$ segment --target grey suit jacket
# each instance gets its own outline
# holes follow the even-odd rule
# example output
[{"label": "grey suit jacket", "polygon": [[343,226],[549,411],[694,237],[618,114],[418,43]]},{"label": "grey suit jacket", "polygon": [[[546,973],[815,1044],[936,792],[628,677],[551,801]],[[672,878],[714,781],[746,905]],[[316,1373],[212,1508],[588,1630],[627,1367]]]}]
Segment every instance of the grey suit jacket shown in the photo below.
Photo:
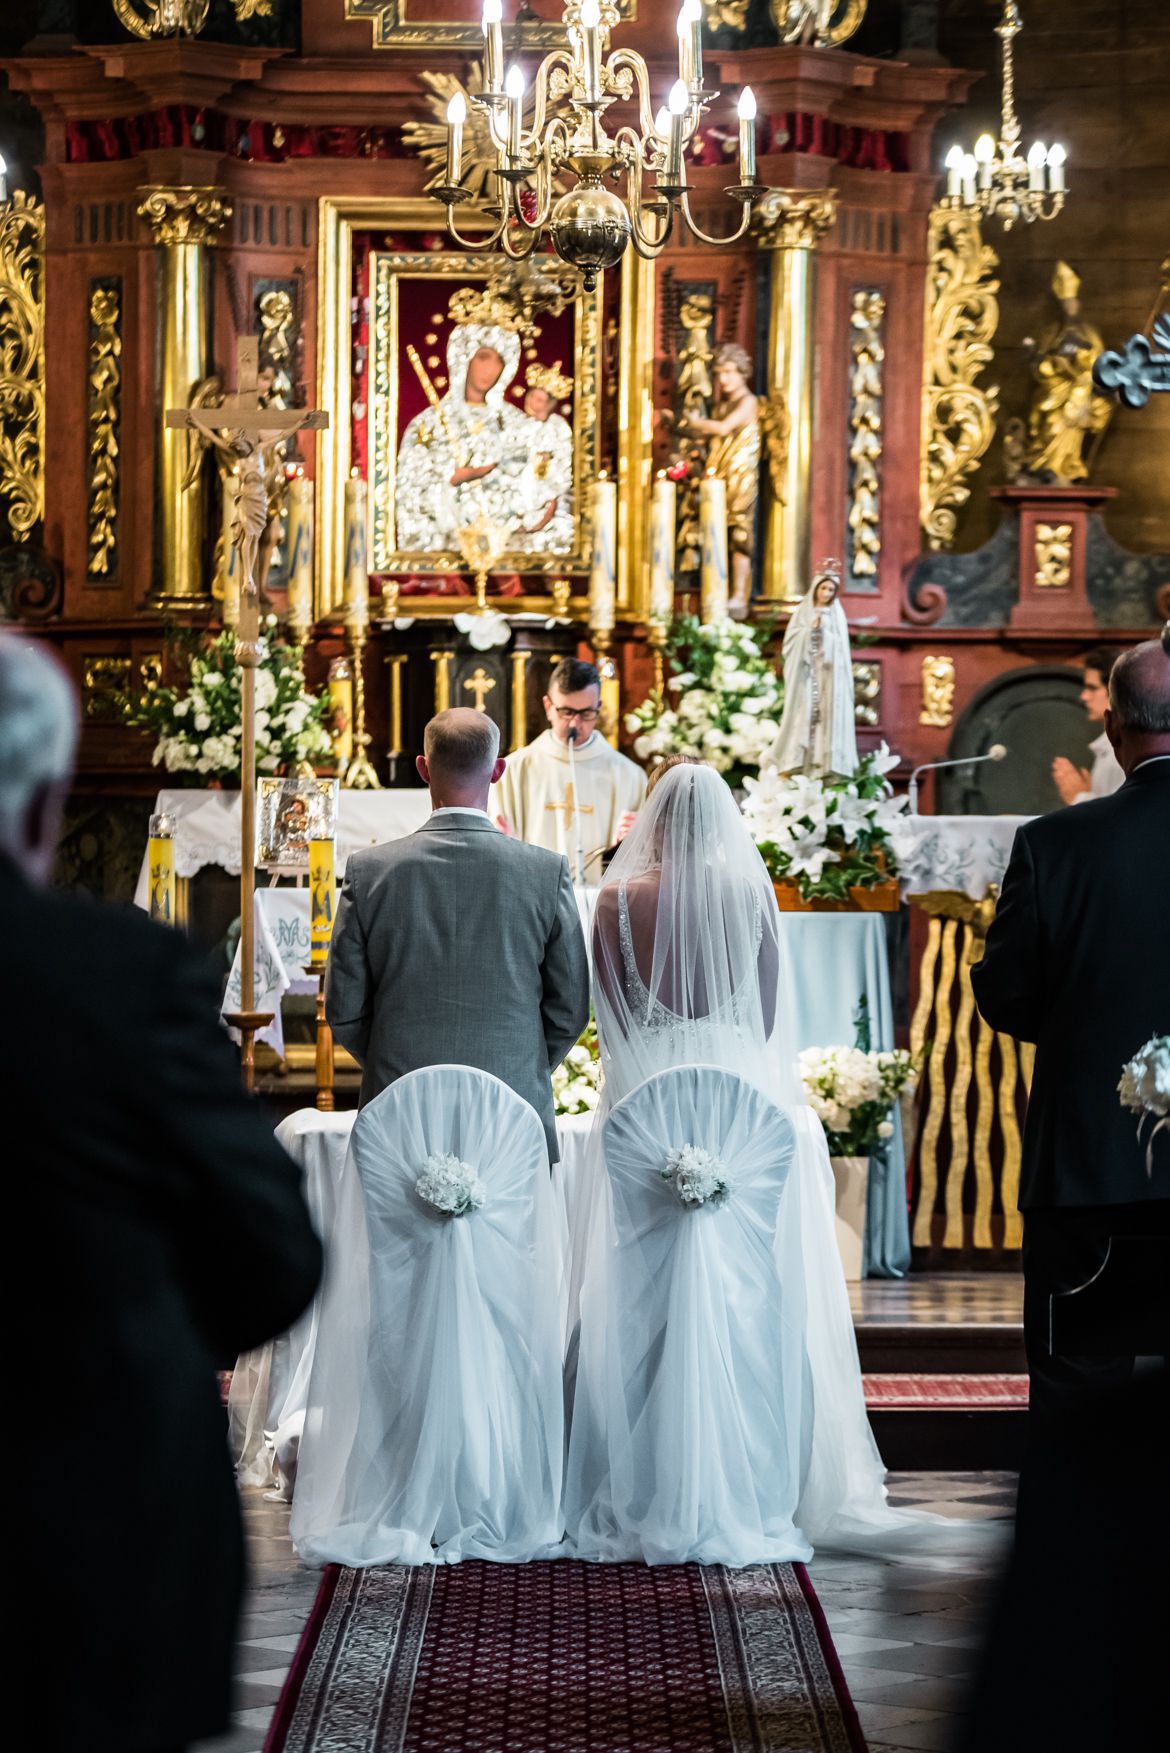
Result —
[{"label": "grey suit jacket", "polygon": [[443,1063],[467,1064],[496,1075],[533,1106],[545,1126],[552,1162],[558,1157],[550,1074],[580,1035],[588,1016],[589,989],[586,953],[567,862],[561,855],[506,837],[484,815],[435,813],[415,834],[350,856],[338,907],[326,978],[326,1013],[335,1037],[362,1065],[362,1104],[412,1069]]}]

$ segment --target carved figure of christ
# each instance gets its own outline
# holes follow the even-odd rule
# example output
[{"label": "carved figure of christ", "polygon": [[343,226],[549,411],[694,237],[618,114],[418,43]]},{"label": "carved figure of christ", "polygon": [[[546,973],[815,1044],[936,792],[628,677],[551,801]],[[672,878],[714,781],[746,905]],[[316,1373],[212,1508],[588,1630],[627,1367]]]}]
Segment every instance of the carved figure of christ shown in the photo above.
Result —
[{"label": "carved figure of christ", "polygon": [[241,592],[236,655],[241,668],[241,1011],[228,1019],[240,1029],[245,1082],[250,1089],[254,1075],[253,1042],[254,1029],[264,1023],[254,1010],[255,719],[255,671],[259,658],[259,600],[255,563],[267,521],[268,503],[265,482],[266,450],[300,430],[322,430],[329,425],[329,414],[320,410],[260,408],[258,381],[258,339],[242,336],[237,343],[237,391],[219,408],[166,409],[164,415],[166,426],[196,430],[235,466],[240,478],[239,506],[232,536],[241,561]]}]

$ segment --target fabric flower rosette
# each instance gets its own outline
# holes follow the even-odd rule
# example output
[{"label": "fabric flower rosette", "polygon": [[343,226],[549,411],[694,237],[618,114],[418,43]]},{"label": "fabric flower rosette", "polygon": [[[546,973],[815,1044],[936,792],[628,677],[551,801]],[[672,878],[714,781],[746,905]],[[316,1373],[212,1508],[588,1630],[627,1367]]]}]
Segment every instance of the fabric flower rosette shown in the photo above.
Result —
[{"label": "fabric flower rosette", "polygon": [[415,1183],[415,1190],[420,1199],[444,1218],[461,1217],[481,1208],[485,1204],[486,1192],[484,1184],[471,1165],[450,1153],[434,1153],[427,1158]]},{"label": "fabric flower rosette", "polygon": [[782,775],[767,766],[757,778],[745,777],[744,816],[772,879],[794,879],[804,900],[820,897],[846,900],[851,887],[871,888],[897,874],[899,845],[904,839],[908,800],[895,796],[886,776],[899,762],[885,744],[863,756],[853,776]]},{"label": "fabric flower rosette", "polygon": [[730,1192],[730,1181],[727,1170],[721,1159],[701,1147],[687,1144],[669,1151],[665,1168],[660,1171],[663,1180],[669,1182],[681,1203],[689,1209],[722,1204]]},{"label": "fabric flower rosette", "polygon": [[1138,1114],[1138,1136],[1140,1141],[1142,1128],[1148,1118],[1156,1117],[1147,1143],[1146,1158],[1147,1175],[1152,1176],[1154,1140],[1160,1132],[1170,1131],[1170,1035],[1152,1037],[1123,1068],[1118,1087],[1120,1102],[1123,1107]]},{"label": "fabric flower rosette", "polygon": [[833,1046],[803,1050],[799,1055],[800,1074],[809,1104],[824,1125],[830,1157],[868,1156],[895,1133],[890,1116],[892,1106],[904,1093],[912,1094],[917,1081],[917,1067],[913,1055],[902,1049],[872,1051],[853,1046]]},{"label": "fabric flower rosette", "polygon": [[[122,703],[128,723],[152,730],[157,739],[151,760],[172,774],[190,775],[195,782],[213,780],[232,785],[239,783],[241,724],[241,667],[236,657],[236,632],[226,629],[211,640],[181,635],[174,641],[188,673],[184,689],[161,686]],[[333,748],[325,723],[329,694],[315,695],[306,688],[301,653],[275,637],[276,617],[266,619],[260,661],[255,673],[256,767],[262,775],[333,762]]]},{"label": "fabric flower rosette", "polygon": [[597,1030],[595,1021],[591,1018],[584,1031],[561,1065],[554,1070],[551,1078],[556,1116],[576,1116],[592,1113],[600,1101],[601,1071]]},{"label": "fabric flower rosette", "polygon": [[703,626],[693,617],[680,617],[674,624],[666,648],[673,672],[666,685],[672,703],[661,694],[653,694],[625,719],[628,731],[635,736],[634,754],[649,767],[670,754],[681,753],[704,759],[737,788],[761,767],[778,734],[784,685],[763,654],[770,629],[757,630],[728,621]]}]

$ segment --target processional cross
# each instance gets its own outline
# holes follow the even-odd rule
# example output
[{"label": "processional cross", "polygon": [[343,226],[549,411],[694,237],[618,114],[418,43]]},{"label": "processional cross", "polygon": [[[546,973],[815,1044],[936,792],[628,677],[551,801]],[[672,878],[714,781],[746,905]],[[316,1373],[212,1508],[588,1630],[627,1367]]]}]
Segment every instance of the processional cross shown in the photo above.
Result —
[{"label": "processional cross", "polygon": [[270,1014],[255,1012],[254,931],[255,847],[255,673],[260,654],[260,617],[256,565],[261,540],[268,522],[268,498],[265,477],[271,448],[302,430],[322,430],[329,425],[329,414],[320,410],[261,408],[259,401],[259,343],[255,337],[241,337],[237,343],[237,391],[217,408],[165,409],[166,426],[195,430],[234,465],[239,478],[239,498],[231,539],[240,559],[240,601],[236,653],[241,670],[241,851],[240,870],[241,926],[240,937],[241,992],[240,1010],[225,1019],[240,1031],[242,1064],[246,1088],[254,1085],[254,1034],[272,1019]]}]

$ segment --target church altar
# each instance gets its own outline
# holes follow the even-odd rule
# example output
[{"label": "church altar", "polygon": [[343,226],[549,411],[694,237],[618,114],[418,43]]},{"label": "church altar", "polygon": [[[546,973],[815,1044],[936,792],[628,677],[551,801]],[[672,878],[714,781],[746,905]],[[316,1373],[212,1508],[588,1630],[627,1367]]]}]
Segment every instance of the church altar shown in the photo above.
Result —
[{"label": "church altar", "polygon": [[974,901],[983,901],[990,886],[1002,882],[1017,829],[1033,818],[1028,815],[934,815],[906,817],[897,827],[896,843],[902,896],[909,900],[926,893],[945,890],[962,894]]}]

